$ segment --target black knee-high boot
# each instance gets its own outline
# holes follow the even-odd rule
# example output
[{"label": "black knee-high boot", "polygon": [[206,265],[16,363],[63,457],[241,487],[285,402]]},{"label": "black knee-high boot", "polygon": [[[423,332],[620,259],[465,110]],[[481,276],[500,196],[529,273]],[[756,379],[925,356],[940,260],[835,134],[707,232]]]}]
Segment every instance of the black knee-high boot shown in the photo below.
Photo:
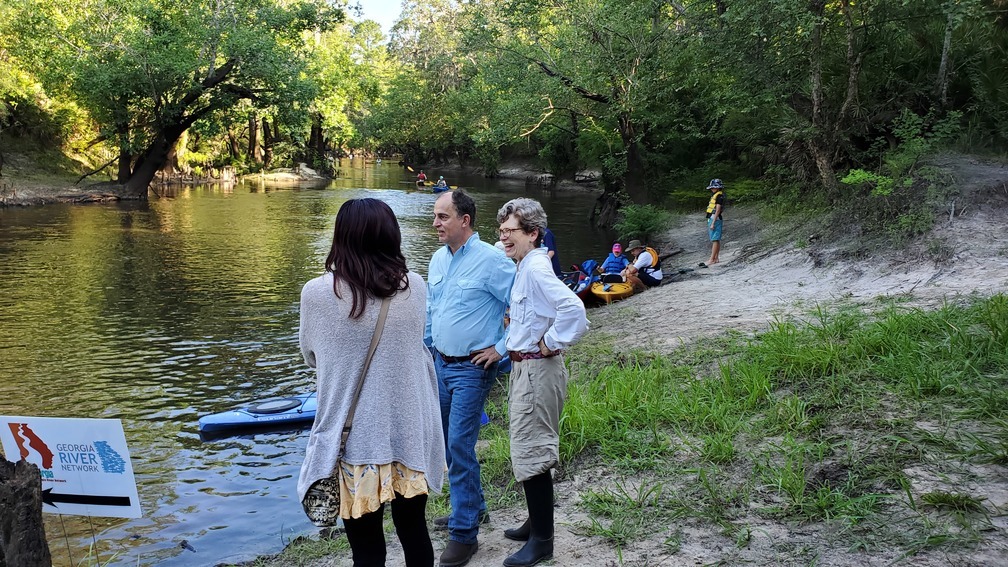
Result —
[{"label": "black knee-high boot", "polygon": [[553,557],[554,518],[553,513],[553,487],[551,475],[548,471],[527,480],[523,483],[529,514],[528,524],[529,528],[528,540],[521,550],[505,559],[503,564],[507,567],[530,567],[542,561]]},{"label": "black knee-high boot", "polygon": [[[530,523],[527,515],[526,518],[522,524],[515,528],[509,528],[504,530],[504,536],[508,539],[525,542],[529,539],[530,527]],[[524,482],[523,484],[523,490],[524,488]]]}]

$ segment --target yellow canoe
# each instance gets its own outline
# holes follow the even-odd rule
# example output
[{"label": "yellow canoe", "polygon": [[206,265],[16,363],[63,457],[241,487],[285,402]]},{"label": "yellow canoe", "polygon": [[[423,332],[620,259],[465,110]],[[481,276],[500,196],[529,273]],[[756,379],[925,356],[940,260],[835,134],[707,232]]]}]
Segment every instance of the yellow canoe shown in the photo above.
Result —
[{"label": "yellow canoe", "polygon": [[598,298],[608,304],[615,300],[623,299],[632,295],[633,291],[632,284],[624,282],[618,283],[610,283],[596,282],[591,285],[591,293]]}]

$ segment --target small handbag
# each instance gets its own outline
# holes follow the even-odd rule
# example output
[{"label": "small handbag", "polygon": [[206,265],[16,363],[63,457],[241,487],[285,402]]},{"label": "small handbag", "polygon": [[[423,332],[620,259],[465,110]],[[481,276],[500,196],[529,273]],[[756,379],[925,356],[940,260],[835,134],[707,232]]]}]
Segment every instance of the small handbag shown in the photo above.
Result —
[{"label": "small handbag", "polygon": [[337,525],[339,517],[340,501],[339,462],[342,457],[351,429],[357,403],[360,396],[364,380],[382,333],[388,310],[392,297],[385,297],[382,302],[381,308],[368,352],[356,384],[356,387],[349,411],[341,435],[339,452],[330,477],[321,479],[312,484],[306,493],[302,503],[304,511],[313,524],[319,527],[331,527]]}]

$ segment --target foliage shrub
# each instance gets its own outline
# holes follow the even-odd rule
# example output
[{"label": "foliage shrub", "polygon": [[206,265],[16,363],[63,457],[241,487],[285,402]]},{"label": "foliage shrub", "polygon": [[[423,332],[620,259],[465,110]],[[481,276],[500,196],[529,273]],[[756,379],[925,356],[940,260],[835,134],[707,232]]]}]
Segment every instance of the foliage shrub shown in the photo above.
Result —
[{"label": "foliage shrub", "polygon": [[10,62],[0,61],[0,151],[14,150],[32,155],[32,170],[37,173],[42,172],[62,173],[67,172],[79,173],[82,167],[88,168],[107,161],[112,156],[108,152],[108,144],[93,144],[95,126],[89,115],[75,103],[64,98],[50,97],[30,74],[7,66]]},{"label": "foliage shrub", "polygon": [[500,151],[496,145],[488,144],[478,144],[475,149],[474,156],[479,163],[483,171],[489,176],[495,176],[499,171],[501,155],[500,157]]},{"label": "foliage shrub", "polygon": [[577,169],[577,160],[576,149],[571,140],[569,132],[555,128],[547,130],[537,137],[537,141],[541,144],[538,154],[539,160],[548,172],[558,175]]},{"label": "foliage shrub", "polygon": [[614,225],[621,239],[629,239],[638,238],[646,242],[650,242],[652,237],[662,232],[668,227],[671,220],[671,214],[667,211],[652,205],[627,205],[621,209],[621,219]]},{"label": "foliage shrub", "polygon": [[[603,167],[611,178],[620,178],[625,170],[625,160],[615,159],[613,148],[621,147],[621,143],[616,133],[603,127],[593,121],[589,126],[581,130],[576,141],[576,150],[578,163],[584,164],[589,167],[596,165]],[[619,158],[625,157],[620,154]]]},{"label": "foliage shrub", "polygon": [[85,111],[72,102],[66,100],[50,98],[38,85],[24,85],[0,84],[0,131],[19,138],[50,144],[75,144],[93,136],[94,125]]},{"label": "foliage shrub", "polygon": [[[960,135],[962,114],[958,112],[951,112],[939,119],[932,111],[923,117],[905,109],[893,124],[892,132],[898,143],[897,147],[883,152],[879,155],[880,165],[879,170],[852,169],[841,179],[842,183],[854,189],[854,194],[846,197],[844,210],[839,212],[843,218],[857,218],[866,232],[889,235],[897,243],[927,232],[934,223],[937,211],[947,206],[954,193],[948,179],[943,179],[937,169],[920,165],[922,158]],[[882,138],[876,147],[884,146]]]},{"label": "foliage shrub", "polygon": [[[733,180],[722,178],[725,183],[725,193],[729,206],[744,203],[748,204],[767,201],[777,194],[778,190],[771,187],[767,182],[753,179],[737,179]],[[709,201],[711,194],[706,188],[711,178],[705,178],[701,180],[692,180],[688,185],[680,184],[675,188],[668,192],[666,197],[671,206],[678,210],[693,211],[705,208]]]}]

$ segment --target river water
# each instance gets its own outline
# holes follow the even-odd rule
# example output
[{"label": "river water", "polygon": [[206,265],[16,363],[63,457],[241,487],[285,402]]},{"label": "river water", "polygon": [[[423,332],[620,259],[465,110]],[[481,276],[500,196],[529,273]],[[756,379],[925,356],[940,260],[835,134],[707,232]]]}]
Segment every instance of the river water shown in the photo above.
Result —
[{"label": "river water", "polygon": [[[123,421],[144,515],[134,520],[45,515],[47,534],[55,565],[76,565],[84,559],[110,565],[212,565],[279,551],[293,537],[316,532],[302,513],[295,489],[308,431],[257,434],[205,441],[198,435],[197,418],[257,399],[312,391],[315,378],[300,357],[297,341],[299,291],[303,283],[322,272],[336,213],[346,199],[367,196],[385,200],[398,215],[409,268],[426,276],[427,261],[439,245],[431,223],[435,195],[415,190],[410,174],[393,164],[343,160],[343,177],[321,188],[240,184],[231,188],[201,186],[175,189],[150,202],[0,209],[0,415],[113,418]],[[586,219],[596,197],[588,193],[549,192],[520,183],[445,175],[450,183],[465,186],[477,199],[477,226],[484,241],[495,241],[495,210],[509,198],[528,195],[543,202],[565,266],[588,257],[605,258],[610,236],[591,229]]]}]

